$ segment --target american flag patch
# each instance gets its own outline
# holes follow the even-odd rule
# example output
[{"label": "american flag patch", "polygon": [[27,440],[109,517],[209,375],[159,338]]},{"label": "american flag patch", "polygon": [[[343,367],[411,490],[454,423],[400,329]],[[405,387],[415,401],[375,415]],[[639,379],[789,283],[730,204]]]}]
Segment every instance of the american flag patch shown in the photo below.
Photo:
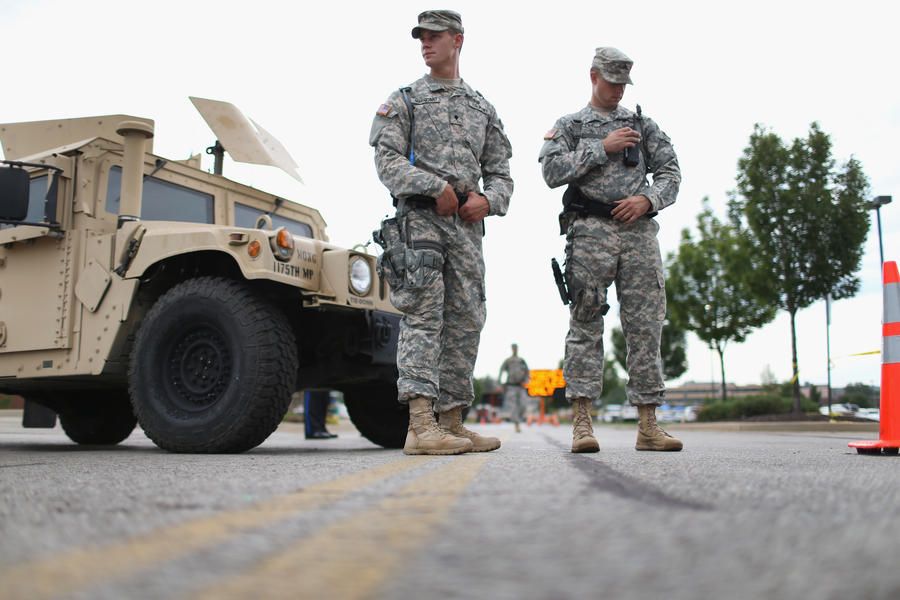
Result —
[{"label": "american flag patch", "polygon": [[393,109],[390,104],[385,103],[381,104],[376,113],[379,116],[386,117],[390,115]]},{"label": "american flag patch", "polygon": [[555,138],[559,130],[554,128],[550,130],[546,133],[545,134],[543,138],[545,140],[551,140]]}]

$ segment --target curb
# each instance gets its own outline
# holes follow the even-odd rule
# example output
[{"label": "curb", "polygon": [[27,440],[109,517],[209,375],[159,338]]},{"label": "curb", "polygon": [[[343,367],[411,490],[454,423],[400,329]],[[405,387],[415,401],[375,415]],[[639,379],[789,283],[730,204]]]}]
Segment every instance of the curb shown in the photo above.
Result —
[{"label": "curb", "polygon": [[739,422],[728,421],[724,422],[703,423],[667,424],[673,430],[748,431],[773,431],[796,432],[879,432],[879,422],[864,423],[854,422],[819,422],[815,421],[809,422],[800,421],[794,422],[789,421],[771,422]]}]

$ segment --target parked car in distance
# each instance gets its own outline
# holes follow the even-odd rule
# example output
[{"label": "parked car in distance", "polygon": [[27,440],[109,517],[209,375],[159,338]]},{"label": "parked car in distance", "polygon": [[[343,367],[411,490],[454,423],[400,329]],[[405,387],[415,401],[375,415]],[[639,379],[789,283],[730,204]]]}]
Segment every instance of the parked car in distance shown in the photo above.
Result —
[{"label": "parked car in distance", "polygon": [[857,412],[856,417],[878,422],[880,421],[880,408],[860,408]]},{"label": "parked car in distance", "polygon": [[829,406],[824,406],[820,407],[819,412],[825,416],[840,417],[845,417],[856,416],[860,409],[858,405],[849,403],[838,403],[836,404],[831,404],[831,411],[829,414]]},{"label": "parked car in distance", "polygon": [[621,421],[622,413],[622,404],[607,404],[600,412],[597,419],[605,423],[609,423]]}]

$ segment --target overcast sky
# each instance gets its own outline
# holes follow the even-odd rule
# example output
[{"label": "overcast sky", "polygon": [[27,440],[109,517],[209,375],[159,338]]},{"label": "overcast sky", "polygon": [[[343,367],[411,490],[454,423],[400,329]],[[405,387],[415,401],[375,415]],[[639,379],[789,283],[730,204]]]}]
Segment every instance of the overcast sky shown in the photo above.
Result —
[{"label": "overcast sky", "polygon": [[[281,140],[299,164],[305,186],[273,168],[226,162],[226,176],[319,209],[328,224],[331,241],[348,247],[365,241],[390,208],[388,194],[377,179],[367,138],[373,114],[391,91],[416,79],[427,71],[410,31],[420,10],[448,7],[462,14],[466,36],[461,62],[462,76],[497,107],[513,146],[512,173],[516,186],[508,216],[487,219],[486,249],[488,314],[475,375],[494,375],[514,340],[532,368],[555,368],[563,354],[569,312],[559,301],[549,269],[550,256],[563,257],[564,239],[556,234],[561,192],[544,186],[537,158],[543,135],[559,116],[579,110],[589,100],[589,69],[595,46],[618,46],[636,62],[623,103],[632,109],[636,101],[673,138],[684,178],[677,203],[658,215],[663,255],[676,251],[682,228],[694,228],[705,195],[722,218],[728,191],[735,188],[736,163],[756,123],[762,123],[787,140],[804,135],[814,120],[831,136],[838,163],[857,156],[870,179],[872,195],[893,195],[898,201],[881,211],[885,259],[900,259],[900,150],[900,96],[892,64],[900,54],[895,10],[883,2],[615,2],[556,2],[533,5],[460,1],[442,5],[412,1],[315,3],[251,2],[0,1],[0,41],[5,55],[0,122],[124,113],[156,120],[155,153],[176,160],[201,151],[215,140],[187,98],[192,95],[231,102]],[[879,355],[853,356],[880,349],[881,288],[874,212],[857,297],[833,305],[831,335],[833,384],[879,383]],[[786,312],[725,354],[728,379],[739,384],[758,383],[767,366],[778,380],[790,379],[790,332]],[[821,301],[798,314],[800,381],[826,382],[825,309]],[[689,372],[671,384],[719,379],[717,357],[693,336],[689,337]],[[613,300],[606,331],[618,324],[618,304]]]}]

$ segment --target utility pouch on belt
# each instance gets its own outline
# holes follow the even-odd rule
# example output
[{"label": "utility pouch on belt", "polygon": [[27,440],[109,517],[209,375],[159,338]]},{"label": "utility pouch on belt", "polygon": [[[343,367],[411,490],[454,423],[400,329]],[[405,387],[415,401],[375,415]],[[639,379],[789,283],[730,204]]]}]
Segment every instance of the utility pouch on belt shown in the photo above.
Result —
[{"label": "utility pouch on belt", "polygon": [[[429,270],[441,271],[443,266],[443,255],[441,249],[435,249],[429,243],[426,247],[406,248],[404,254],[405,272],[404,285],[413,289],[422,287]],[[419,246],[424,245],[420,241]]]},{"label": "utility pouch on belt", "polygon": [[423,286],[427,270],[441,270],[443,265],[443,246],[436,242],[412,240],[409,247],[402,241],[398,219],[392,216],[382,221],[380,230],[373,232],[373,239],[385,250],[376,260],[376,270],[379,276],[387,281],[392,290],[398,290],[405,287],[414,288]]}]

